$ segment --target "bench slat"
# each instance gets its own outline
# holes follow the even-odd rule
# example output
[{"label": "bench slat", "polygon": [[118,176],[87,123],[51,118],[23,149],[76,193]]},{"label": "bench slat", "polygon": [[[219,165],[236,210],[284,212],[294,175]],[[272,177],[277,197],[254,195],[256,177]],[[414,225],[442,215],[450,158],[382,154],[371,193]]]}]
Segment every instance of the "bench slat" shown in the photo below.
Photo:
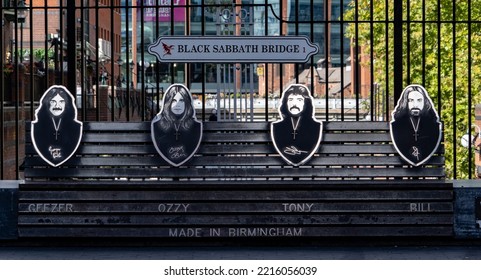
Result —
[{"label": "bench slat", "polygon": [[[353,212],[366,214],[373,213],[382,213],[387,214],[395,213],[399,214],[405,213],[412,214],[414,206],[409,202],[391,202],[379,201],[368,203],[356,201],[344,202],[318,202],[298,200],[294,203],[262,201],[260,202],[237,202],[233,201],[225,202],[195,202],[174,203],[170,200],[159,201],[155,202],[115,202],[109,201],[89,202],[66,200],[62,201],[40,200],[35,199],[33,202],[28,202],[28,198],[24,198],[18,205],[18,209],[19,213],[24,214],[36,215],[48,213],[59,213],[62,206],[62,211],[70,210],[77,214],[132,214],[136,213],[153,214],[177,212],[194,213],[209,213],[213,214],[218,213],[286,213],[286,208],[290,211],[294,211],[295,207],[303,207],[309,210],[309,213],[349,213]],[[429,203],[429,211],[437,213],[453,213],[453,202],[441,202],[433,199]],[[59,203],[64,203],[60,207]],[[48,208],[44,208],[46,203]]]},{"label": "bench slat", "polygon": [[45,225],[83,226],[96,225],[109,226],[113,225],[118,226],[129,226],[133,224],[140,226],[181,226],[184,224],[194,224],[197,226],[236,226],[248,224],[251,226],[261,225],[266,226],[277,226],[294,225],[302,223],[303,226],[314,225],[374,225],[378,224],[389,225],[401,225],[405,224],[428,225],[449,225],[452,221],[452,216],[448,214],[438,214],[434,216],[423,214],[412,215],[408,216],[404,215],[386,214],[373,213],[368,215],[343,214],[335,215],[326,214],[322,215],[310,213],[308,219],[303,219],[305,214],[297,215],[289,214],[279,215],[257,214],[255,216],[239,214],[231,215],[183,215],[179,214],[147,215],[137,215],[133,214],[125,215],[107,214],[109,215],[90,215],[86,216],[49,214],[47,219],[45,216],[27,215],[23,215],[19,217],[19,224],[27,226],[36,225],[40,226]]},{"label": "bench slat", "polygon": [[359,191],[347,189],[349,190],[311,190],[307,191],[285,190],[281,191],[267,190],[226,190],[202,191],[191,190],[187,191],[165,190],[124,191],[120,190],[113,190],[79,191],[75,190],[49,191],[45,190],[39,191],[34,191],[24,190],[20,195],[20,201],[35,200],[66,201],[127,201],[131,200],[142,201],[177,201],[181,202],[200,201],[246,201],[308,201],[312,202],[327,201],[392,201],[396,202],[405,201],[410,202],[443,200],[448,201],[452,199],[452,190],[407,190],[403,191],[385,190],[363,190]]},{"label": "bench slat", "polygon": [[174,169],[164,168],[155,169],[137,168],[81,168],[69,169],[65,168],[49,169],[41,169],[25,170],[25,177],[64,178],[103,179],[114,179],[119,177],[136,178],[151,178],[155,177],[164,178],[215,178],[219,179],[240,178],[245,180],[247,178],[267,178],[265,179],[302,177],[309,178],[342,178],[346,179],[363,178],[419,177],[443,177],[445,174],[443,168],[419,168],[415,169],[383,168],[285,168],[221,168],[217,167],[207,168],[178,168]]},{"label": "bench slat", "polygon": [[[205,155],[201,157],[194,157],[188,162],[189,166],[246,166],[277,166],[281,167],[285,165],[284,161],[280,156],[250,155],[239,155],[235,156],[223,157],[213,155],[211,156]],[[94,157],[74,157],[64,164],[66,166],[100,167],[112,166],[139,167],[155,167],[168,164],[159,156],[137,156],[126,157],[121,161],[112,156]],[[332,156],[328,157],[315,157],[310,160],[309,165],[314,166],[336,167],[343,166],[354,166],[352,161],[358,161],[358,167],[385,166],[402,166],[406,164],[400,159],[388,156],[353,156],[337,157]],[[28,160],[27,166],[39,166],[44,164],[43,159],[36,157]],[[433,157],[427,164],[432,165],[443,166],[444,162],[444,157]]]},{"label": "bench slat", "polygon": [[[453,227],[448,225],[444,226],[394,226],[390,225],[368,226],[317,226],[307,227],[298,225],[287,227],[247,227],[238,228],[228,227],[195,227],[190,229],[199,234],[192,237],[242,238],[245,237],[258,237],[262,238],[271,237],[294,237],[298,236],[307,237],[373,237],[377,236],[381,237],[385,236],[394,237],[398,236],[411,237],[427,237],[425,236],[447,237],[452,236]],[[189,233],[185,227],[175,228],[153,227],[53,227],[25,227],[19,226],[19,236],[30,237],[93,237],[97,238],[108,237],[141,237],[145,238],[166,237],[186,237]],[[214,237],[209,233],[215,233]],[[180,229],[184,229],[183,233]]]}]

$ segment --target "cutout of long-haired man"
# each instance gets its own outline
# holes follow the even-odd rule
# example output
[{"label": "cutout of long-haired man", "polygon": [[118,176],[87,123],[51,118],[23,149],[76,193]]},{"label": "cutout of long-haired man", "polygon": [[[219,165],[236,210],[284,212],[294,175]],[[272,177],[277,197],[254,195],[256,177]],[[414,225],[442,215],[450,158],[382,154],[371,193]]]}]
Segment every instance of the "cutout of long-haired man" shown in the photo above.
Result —
[{"label": "cutout of long-haired man", "polygon": [[173,84],[164,92],[162,110],[155,116],[151,123],[151,132],[152,140],[156,149],[163,159],[173,166],[180,166],[190,159],[196,152],[200,144],[202,137],[202,131],[203,127],[201,122],[197,121],[190,91],[183,84]]},{"label": "cutout of long-haired man", "polygon": [[35,119],[31,124],[31,138],[36,151],[44,161],[55,167],[59,166],[68,160],[76,151],[81,141],[83,124],[77,120],[77,110],[73,95],[63,86],[54,85],[48,89],[40,99],[40,105],[35,112]]},{"label": "cutout of long-haired man", "polygon": [[292,165],[297,166],[302,165],[310,159],[318,149],[322,136],[322,122],[315,120],[315,112],[313,104],[313,99],[309,90],[306,86],[298,84],[292,84],[283,93],[281,99],[281,104],[279,108],[280,120],[275,122],[271,123],[271,138],[277,151],[286,162]]},{"label": "cutout of long-haired man", "polygon": [[423,86],[417,85],[409,85],[404,89],[392,114],[392,120],[390,123],[390,131],[392,140],[395,148],[405,161],[414,166],[418,166],[426,162],[437,150],[441,140],[442,132],[442,125],[433,103]]}]

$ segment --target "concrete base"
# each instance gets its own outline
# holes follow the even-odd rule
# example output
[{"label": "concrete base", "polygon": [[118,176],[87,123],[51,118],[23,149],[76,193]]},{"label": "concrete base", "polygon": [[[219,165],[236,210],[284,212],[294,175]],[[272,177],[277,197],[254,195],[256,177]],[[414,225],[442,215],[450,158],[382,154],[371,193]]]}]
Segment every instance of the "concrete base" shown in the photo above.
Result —
[{"label": "concrete base", "polygon": [[17,239],[18,237],[17,223],[18,213],[18,186],[21,181],[0,181],[0,239]]},{"label": "concrete base", "polygon": [[454,233],[456,238],[481,238],[481,180],[459,180],[453,181],[454,185],[455,202],[454,209]]}]

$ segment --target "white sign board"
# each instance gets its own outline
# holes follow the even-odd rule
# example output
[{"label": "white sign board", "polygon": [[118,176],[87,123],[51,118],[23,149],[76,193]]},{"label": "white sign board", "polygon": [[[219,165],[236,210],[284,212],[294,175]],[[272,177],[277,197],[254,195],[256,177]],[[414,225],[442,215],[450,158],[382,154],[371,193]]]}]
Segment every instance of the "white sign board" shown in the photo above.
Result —
[{"label": "white sign board", "polygon": [[303,36],[169,36],[167,37],[161,37],[154,43],[149,46],[149,53],[153,54],[162,62],[207,62],[212,63],[225,62],[250,63],[254,62],[277,63],[299,63],[306,62],[313,55],[319,52],[319,47],[311,43],[307,37]]}]

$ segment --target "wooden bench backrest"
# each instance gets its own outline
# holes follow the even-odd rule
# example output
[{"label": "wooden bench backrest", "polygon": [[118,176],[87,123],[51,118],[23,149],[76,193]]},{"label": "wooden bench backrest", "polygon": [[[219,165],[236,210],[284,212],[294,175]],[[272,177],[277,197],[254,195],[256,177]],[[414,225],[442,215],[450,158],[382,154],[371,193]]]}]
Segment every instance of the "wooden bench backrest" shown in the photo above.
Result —
[{"label": "wooden bench backrest", "polygon": [[92,180],[116,181],[121,180],[165,181],[190,180],[202,181],[241,180],[393,180],[405,179],[440,180],[445,179],[443,148],[441,144],[438,152],[425,164],[419,167],[412,167],[405,163],[395,150],[390,137],[388,122],[349,122],[324,122],[324,130],[320,148],[307,163],[299,167],[290,166],[279,156],[273,146],[270,136],[270,122],[204,122],[203,139],[198,151],[187,163],[179,167],[169,166],[156,151],[151,139],[150,122],[125,123],[119,122],[85,122],[82,143],[74,156],[60,167],[55,168],[48,165],[36,154],[30,138],[30,124],[27,124],[26,155],[24,166],[24,176],[27,181]]}]

